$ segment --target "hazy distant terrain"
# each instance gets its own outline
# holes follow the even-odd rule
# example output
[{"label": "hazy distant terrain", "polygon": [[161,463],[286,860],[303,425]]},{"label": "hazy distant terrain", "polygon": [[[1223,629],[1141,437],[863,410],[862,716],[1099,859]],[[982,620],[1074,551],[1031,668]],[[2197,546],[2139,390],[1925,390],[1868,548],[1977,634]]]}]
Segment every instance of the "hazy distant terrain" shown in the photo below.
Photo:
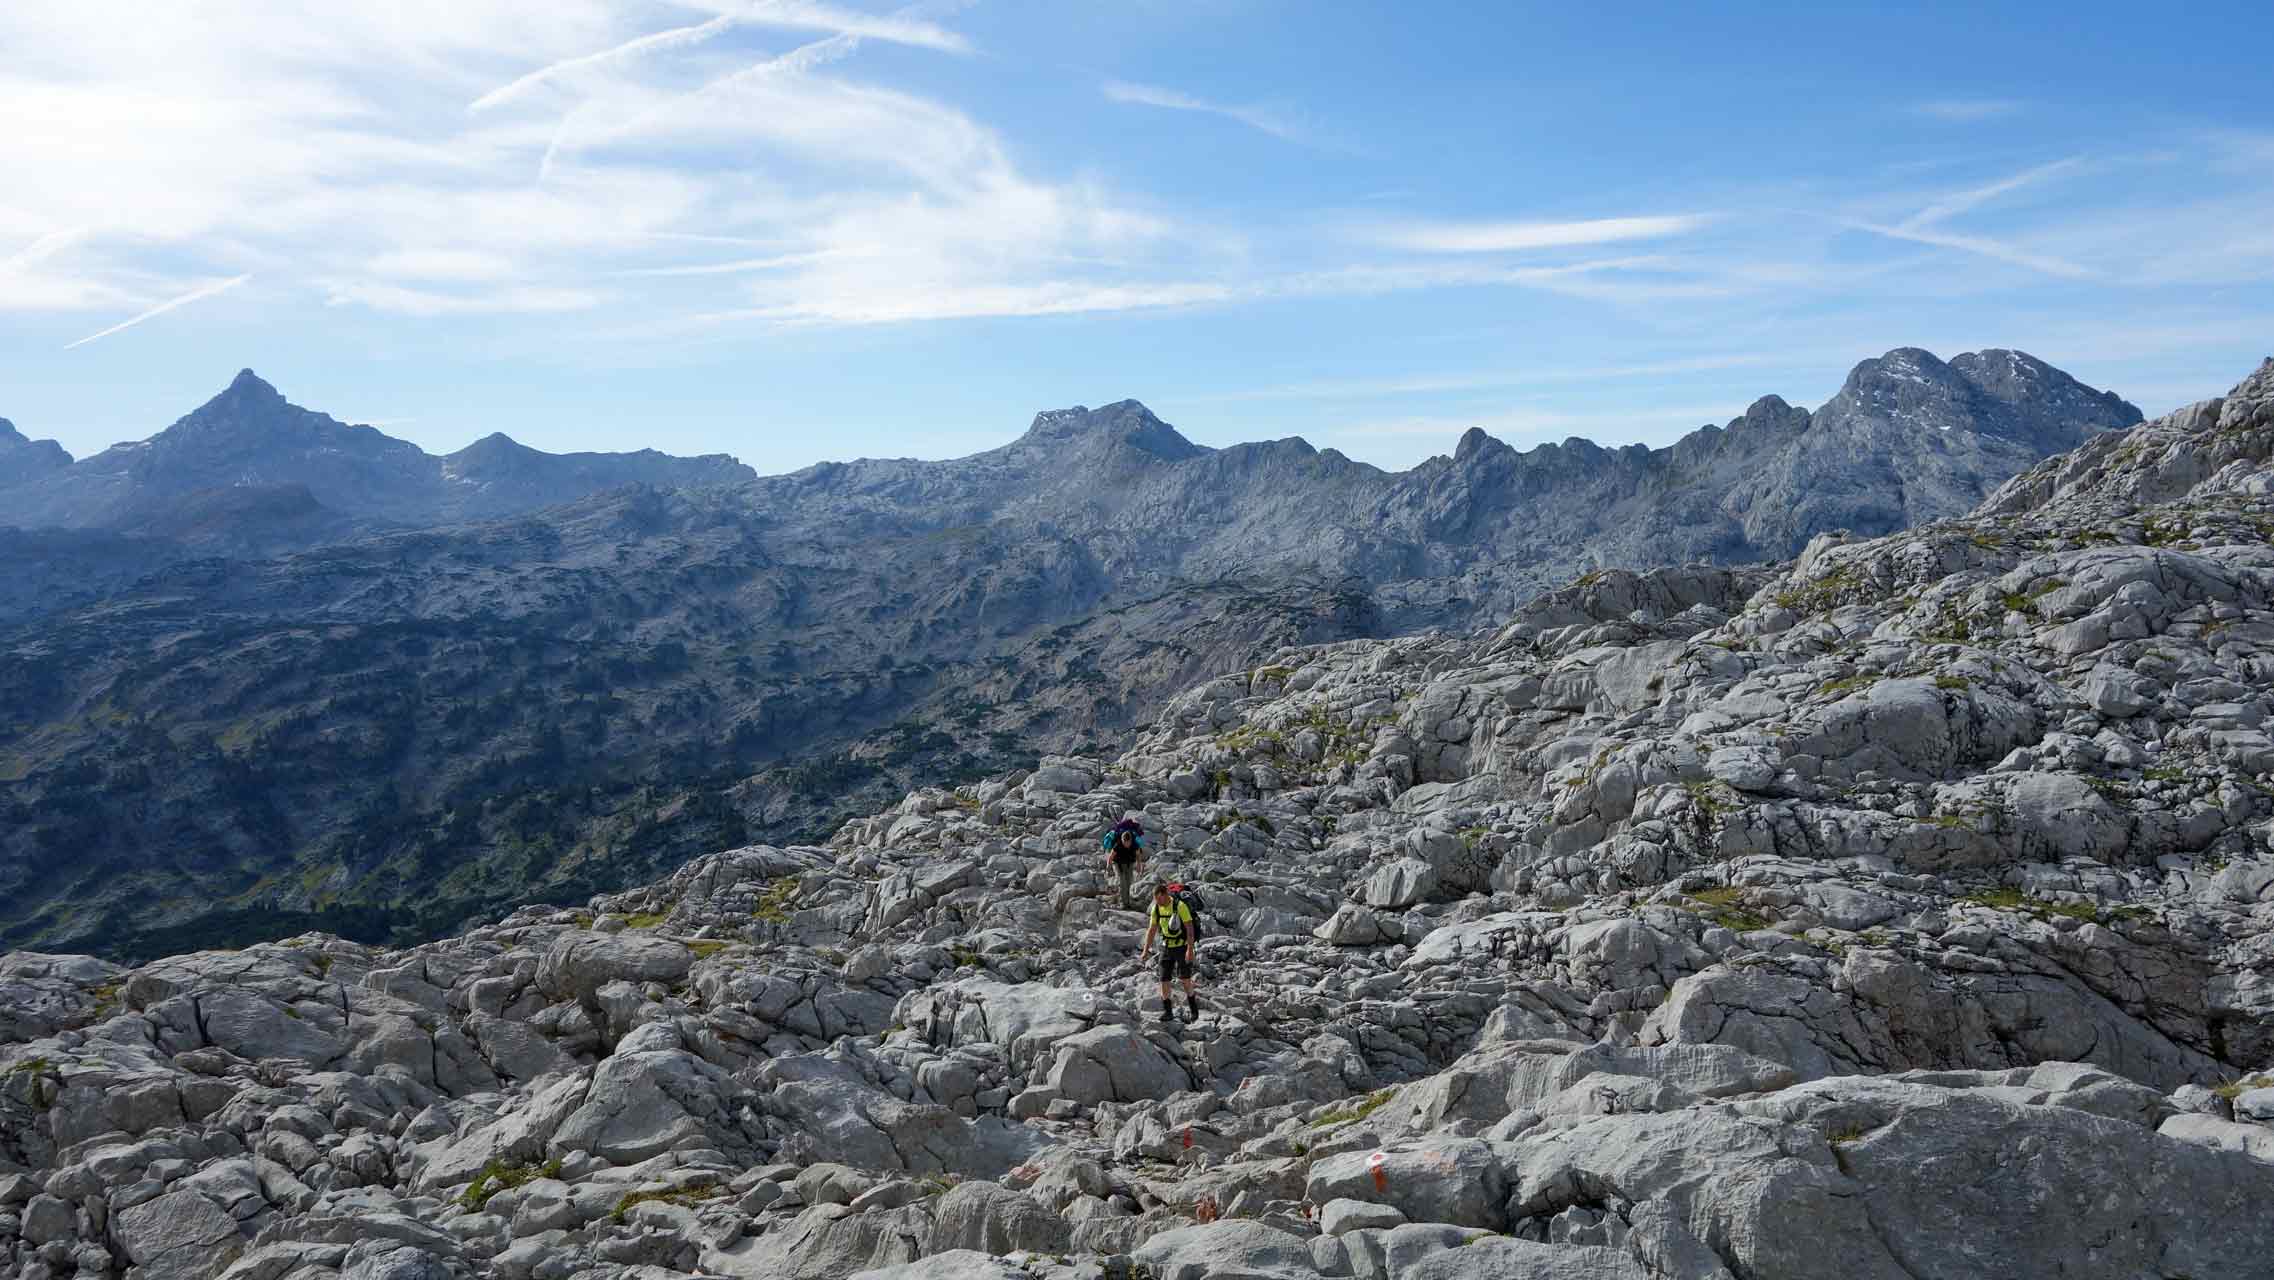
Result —
[{"label": "hazy distant terrain", "polygon": [[294,406],[250,374],[154,439],[69,463],[11,433],[0,466],[7,590],[0,590],[0,941],[141,955],[316,923],[360,937],[432,933],[499,904],[603,890],[747,839],[813,837],[923,778],[972,778],[1052,750],[1111,745],[1151,718],[1167,693],[1283,645],[1487,625],[1546,588],[1606,567],[1784,558],[1824,529],[1880,534],[1964,511],[2031,462],[2140,419],[2137,409],[2018,352],[1936,357],[1908,348],[1859,364],[1838,396],[1811,414],[1769,397],[1662,450],[1571,442],[1520,452],[1475,430],[1449,455],[1391,474],[1293,439],[1214,450],[1192,444],[1135,401],[1045,413],[1013,444],[952,462],[858,460],[757,479],[731,460],[638,453],[552,457],[494,437],[446,458]]}]

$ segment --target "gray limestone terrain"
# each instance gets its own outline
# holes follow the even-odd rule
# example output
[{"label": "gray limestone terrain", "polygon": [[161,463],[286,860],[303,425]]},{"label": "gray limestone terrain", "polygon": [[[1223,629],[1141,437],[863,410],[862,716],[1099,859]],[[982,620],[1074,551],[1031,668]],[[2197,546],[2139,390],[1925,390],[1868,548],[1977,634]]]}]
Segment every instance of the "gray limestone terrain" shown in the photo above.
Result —
[{"label": "gray limestone terrain", "polygon": [[[1115,755],[1062,754],[961,787],[927,786],[811,845],[732,847],[572,910],[531,906],[436,942],[395,950],[314,934],[129,966],[21,951],[0,959],[0,1261],[21,1278],[659,1280],[683,1276],[890,1280],[1976,1280],[1981,1277],[2243,1280],[2274,1253],[2274,360],[2226,396],[2078,446],[2002,483],[1969,513],[1877,536],[1820,535],[1780,564],[1589,572],[1474,631],[1289,646],[1185,688]],[[1130,812],[1151,832],[1153,864],[1204,895],[1200,1016],[1165,1024],[1135,951],[1142,920],[1108,895],[1096,833]]]},{"label": "gray limestone terrain", "polygon": [[1876,535],[1964,513],[2024,467],[2139,420],[2138,409],[2017,351],[1937,357],[1908,347],[1858,364],[1839,395],[1812,413],[1771,398],[1661,450],[1570,441],[1521,452],[1474,430],[1450,454],[1392,474],[1293,439],[1216,449],[1195,445],[1134,401],[1045,413],[1008,446],[949,462],[857,460],[762,479],[723,459],[537,454],[496,435],[446,459],[296,406],[251,374],[164,432],[0,490],[0,558],[0,943],[138,959],[317,928],[376,943],[426,940],[531,901],[581,901],[738,843],[808,843],[922,783],[969,783],[1051,752],[1115,754],[1182,689],[1292,645],[1497,627],[1526,601],[1585,572],[1683,562],[1731,565],[1792,557],[1825,531]]}]

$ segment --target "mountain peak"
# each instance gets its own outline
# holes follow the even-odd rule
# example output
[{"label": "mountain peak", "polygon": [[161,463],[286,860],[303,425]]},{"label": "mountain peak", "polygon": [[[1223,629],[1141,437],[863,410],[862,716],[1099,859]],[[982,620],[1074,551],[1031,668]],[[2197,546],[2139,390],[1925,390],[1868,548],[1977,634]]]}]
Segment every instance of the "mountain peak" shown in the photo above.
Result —
[{"label": "mountain peak", "polygon": [[260,378],[250,367],[240,370],[223,392],[222,396],[242,400],[253,400],[282,402],[284,398],[273,385]]},{"label": "mountain peak", "polygon": [[1082,405],[1037,413],[1021,442],[1044,442],[1071,444],[1094,439],[1121,443],[1171,461],[1198,456],[1210,451],[1192,443],[1135,399],[1127,399],[1092,409]]},{"label": "mountain peak", "polygon": [[494,431],[471,443],[448,457],[453,460],[476,457],[490,457],[515,456],[538,452],[522,444],[502,431]]},{"label": "mountain peak", "polygon": [[291,405],[273,385],[260,378],[252,369],[246,368],[239,371],[225,388],[175,423],[169,431],[186,428],[193,432],[209,431],[219,428],[238,430],[255,423],[271,428],[285,411],[307,413]]},{"label": "mountain peak", "polygon": [[2092,420],[2098,425],[2113,427],[2134,425],[2144,419],[2139,409],[2112,392],[2099,391],[2085,385],[2067,373],[2027,353],[2015,350],[1994,348],[1954,356],[1949,366],[1985,395],[2011,406],[2041,407],[2059,415]]},{"label": "mountain peak", "polygon": [[1950,366],[1931,352],[1915,347],[1897,347],[1879,357],[1863,360],[1852,369],[1843,388],[1843,394],[1874,384],[1903,383],[1924,386],[1936,385],[1953,386],[1961,382]]},{"label": "mountain peak", "polygon": [[1452,459],[1457,463],[1466,461],[1496,446],[1507,448],[1504,444],[1480,427],[1470,427],[1460,438]]},{"label": "mountain peak", "polygon": [[74,459],[53,439],[32,440],[23,435],[9,420],[0,417],[0,489],[60,470],[70,465]]}]

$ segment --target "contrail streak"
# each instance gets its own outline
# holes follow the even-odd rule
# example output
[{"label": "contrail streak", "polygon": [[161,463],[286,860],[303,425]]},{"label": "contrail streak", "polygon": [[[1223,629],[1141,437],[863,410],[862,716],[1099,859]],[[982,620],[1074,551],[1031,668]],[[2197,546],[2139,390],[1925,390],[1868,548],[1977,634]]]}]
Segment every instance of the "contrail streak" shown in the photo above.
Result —
[{"label": "contrail streak", "polygon": [[244,274],[217,283],[199,288],[159,304],[127,320],[70,343],[61,349],[69,350],[117,333],[157,316],[183,306],[230,290],[252,279],[251,274]]}]

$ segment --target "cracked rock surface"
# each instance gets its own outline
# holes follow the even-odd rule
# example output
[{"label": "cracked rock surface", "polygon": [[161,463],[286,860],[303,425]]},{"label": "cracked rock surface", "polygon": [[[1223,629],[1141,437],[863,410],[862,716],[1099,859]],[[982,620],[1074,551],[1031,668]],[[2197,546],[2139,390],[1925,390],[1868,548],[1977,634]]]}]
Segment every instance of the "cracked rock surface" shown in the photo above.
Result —
[{"label": "cracked rock surface", "polygon": [[[460,936],[399,952],[314,935],[139,967],[20,952],[0,958],[0,1271],[19,1276],[560,1280],[626,1276],[1478,1280],[2264,1276],[2274,1241],[2274,559],[2274,361],[2225,397],[2104,437],[2016,477],[1971,516],[1877,539],[1819,538],[1787,565],[1596,574],[1538,599],[1489,632],[1301,648],[1187,691],[1117,759],[1060,758],[959,791],[923,790],[816,847],[731,849],[579,910],[530,908]],[[1142,916],[1117,909],[1095,833],[1128,812],[1146,823],[1155,862],[1204,896],[1200,1017],[1161,1023],[1155,974],[1136,962]]]}]

